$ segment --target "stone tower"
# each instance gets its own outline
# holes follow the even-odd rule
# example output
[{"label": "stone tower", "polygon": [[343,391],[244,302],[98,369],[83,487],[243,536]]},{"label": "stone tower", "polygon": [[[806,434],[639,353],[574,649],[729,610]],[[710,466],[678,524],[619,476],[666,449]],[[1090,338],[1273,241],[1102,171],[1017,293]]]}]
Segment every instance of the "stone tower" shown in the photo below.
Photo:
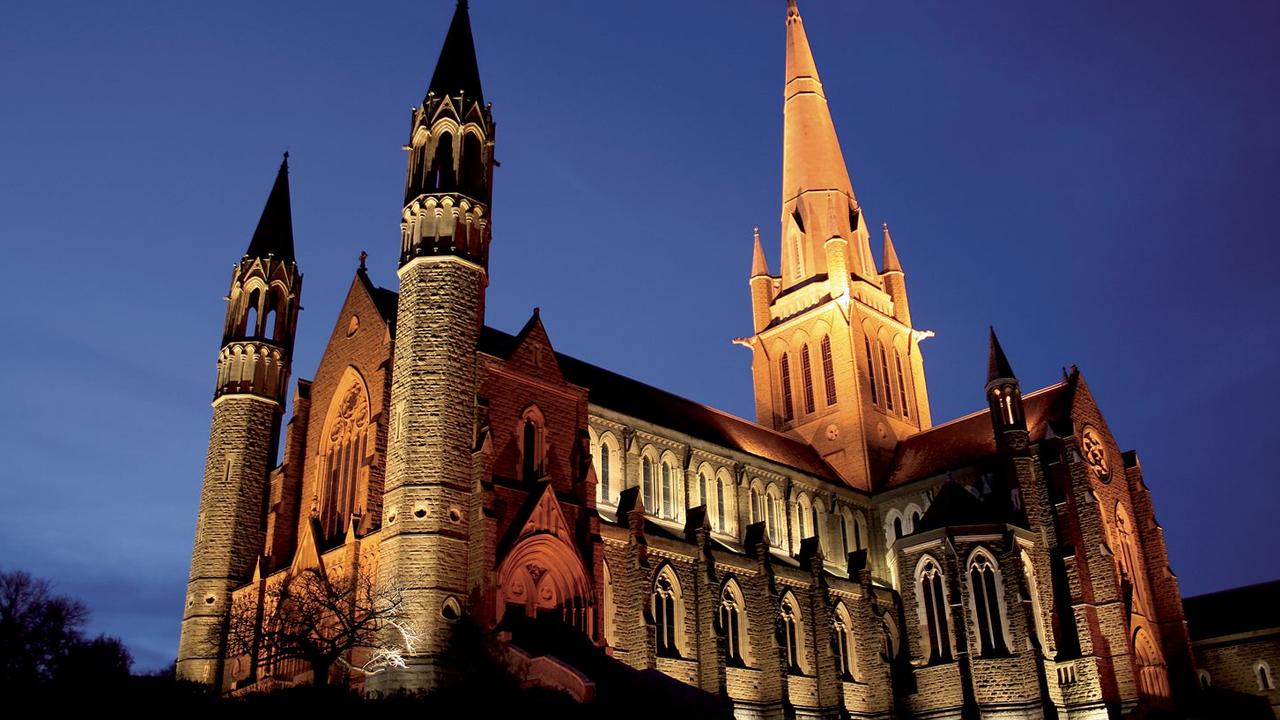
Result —
[{"label": "stone tower", "polygon": [[251,579],[264,544],[264,510],[268,475],[274,465],[286,390],[288,386],[302,280],[294,254],[286,153],[248,249],[233,271],[213,403],[213,417],[176,667],[179,678],[220,686],[231,591]]},{"label": "stone tower", "polygon": [[490,232],[489,206],[493,164],[494,124],[483,97],[466,2],[458,3],[425,98],[412,114],[399,269],[400,288],[391,385],[392,416],[388,445],[379,570],[380,582],[397,584],[411,615],[409,626],[417,638],[407,666],[374,677],[374,688],[418,689],[438,686],[448,671],[449,624],[441,610],[450,599],[466,608],[470,588],[467,565],[477,389],[476,348],[483,320]]},{"label": "stone tower", "polygon": [[784,88],[784,145],[781,217],[781,276],[771,276],[757,232],[750,281],[755,335],[745,342],[751,347],[758,423],[794,435],[813,445],[849,483],[867,490],[887,466],[899,438],[930,427],[930,414],[919,344],[921,335],[911,327],[903,271],[885,225],[883,271],[876,268],[864,213],[854,192],[798,8],[789,0],[786,19],[786,80]]}]

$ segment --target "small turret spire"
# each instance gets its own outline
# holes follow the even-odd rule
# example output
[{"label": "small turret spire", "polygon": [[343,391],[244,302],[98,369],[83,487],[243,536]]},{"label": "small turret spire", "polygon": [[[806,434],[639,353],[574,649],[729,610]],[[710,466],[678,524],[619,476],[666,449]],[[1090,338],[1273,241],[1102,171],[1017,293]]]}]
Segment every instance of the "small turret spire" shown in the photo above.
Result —
[{"label": "small turret spire", "polygon": [[441,97],[462,94],[483,104],[483,96],[477,59],[466,0],[459,0],[445,39],[437,64],[427,91]]},{"label": "small turret spire", "polygon": [[246,256],[262,258],[273,256],[276,260],[287,262],[295,262],[288,176],[288,163],[289,153],[286,151],[259,221],[246,252]]},{"label": "small turret spire", "polygon": [[994,328],[990,326],[989,350],[988,385],[999,380],[1013,380],[1017,379],[995,333]]},{"label": "small turret spire", "polygon": [[887,221],[883,226],[884,250],[882,268],[883,266],[883,273],[897,272],[901,274],[902,270],[891,236]]},{"label": "small turret spire", "polygon": [[753,257],[752,266],[751,277],[769,276],[769,271],[767,261],[765,256],[760,238],[758,226],[753,231],[754,239]]}]

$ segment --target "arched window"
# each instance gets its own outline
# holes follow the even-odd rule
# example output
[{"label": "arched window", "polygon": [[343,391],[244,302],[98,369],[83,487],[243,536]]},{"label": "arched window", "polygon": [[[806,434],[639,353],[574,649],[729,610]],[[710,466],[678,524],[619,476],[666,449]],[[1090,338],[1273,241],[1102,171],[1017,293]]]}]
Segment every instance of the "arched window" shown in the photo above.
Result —
[{"label": "arched window", "polygon": [[1043,648],[1047,634],[1034,566],[1028,552],[1024,549],[1020,551],[1020,556],[1026,590],[1028,594],[1028,599],[1031,604],[1034,624],[1032,641],[1035,648]]},{"label": "arched window", "polygon": [[1270,691],[1275,689],[1275,682],[1270,665],[1264,661],[1258,661],[1254,666],[1254,670],[1258,685],[1259,691]]},{"label": "arched window", "polygon": [[726,582],[722,591],[719,609],[719,624],[725,640],[726,664],[736,667],[745,667],[745,653],[743,647],[747,634],[745,630],[745,618],[743,597],[734,580],[730,579]]},{"label": "arched window", "polygon": [[901,356],[898,350],[895,348],[894,353],[899,393],[901,404],[901,411],[904,418],[910,417],[909,408],[907,397]]},{"label": "arched window", "polygon": [[440,191],[452,189],[456,186],[454,167],[453,139],[451,134],[447,132],[442,132],[437,140],[435,155],[429,170],[427,191]]},{"label": "arched window", "polygon": [[801,350],[801,365],[803,394],[806,413],[810,414],[814,412],[816,408],[815,403],[812,369],[809,348],[808,344],[804,344]]},{"label": "arched window", "polygon": [[708,492],[707,478],[705,472],[699,469],[698,476],[699,500],[705,506],[708,511],[709,517],[713,508]]},{"label": "arched window", "polygon": [[855,664],[852,652],[853,645],[851,641],[850,634],[852,623],[846,607],[843,603],[839,603],[836,608],[832,628],[832,646],[835,657],[837,674],[844,680],[853,680],[855,676],[854,668]]},{"label": "arched window", "polygon": [[830,339],[829,335],[822,337],[820,345],[820,350],[824,381],[826,405],[831,406],[837,402],[837,396]]},{"label": "arched window", "polygon": [[792,402],[792,389],[791,385],[789,355],[783,352],[780,362],[781,383],[782,387],[783,407],[783,417],[785,421],[791,421],[794,417],[794,412]]},{"label": "arched window", "polygon": [[871,403],[878,404],[878,397],[877,382],[874,362],[872,352],[871,344],[868,336],[864,336],[864,342],[865,346],[867,367],[869,379]]},{"label": "arched window", "polygon": [[539,475],[538,442],[538,427],[533,417],[526,417],[523,422],[522,433],[522,478],[526,480],[536,479]]},{"label": "arched window", "polygon": [[[1167,669],[1160,650],[1145,627],[1139,625],[1134,633],[1133,642],[1137,665],[1137,683],[1139,694],[1146,697],[1167,698],[1170,694]],[[1261,688],[1261,675],[1259,675]]]},{"label": "arched window", "polygon": [[947,662],[952,659],[951,643],[948,620],[946,591],[942,571],[933,557],[925,556],[917,569],[916,591],[921,613],[928,663]]},{"label": "arched window", "polygon": [[242,333],[244,337],[257,337],[259,333],[258,320],[259,314],[260,294],[259,290],[255,289],[250,293],[247,304],[244,329]]},{"label": "arched window", "polygon": [[608,444],[602,443],[600,453],[601,457],[599,485],[601,499],[607,502],[611,501],[612,496],[610,484],[611,462],[611,450]]},{"label": "arched window", "polygon": [[769,485],[764,499],[766,522],[770,543],[775,546],[780,546],[784,537],[780,523],[780,519],[785,519],[785,514],[780,512],[782,504],[781,495],[776,485]]},{"label": "arched window", "polygon": [[910,523],[908,531],[909,533],[913,533],[917,531],[922,517],[921,513],[917,510],[911,512],[910,519]]},{"label": "arched window", "polygon": [[728,480],[717,473],[717,478],[715,483],[716,501],[716,527],[721,532],[727,532],[726,493],[726,485]]},{"label": "arched window", "polygon": [[1197,674],[1199,683],[1201,689],[1209,689],[1212,685],[1210,673],[1206,670],[1200,669]]},{"label": "arched window", "polygon": [[1146,601],[1145,583],[1141,573],[1141,566],[1138,559],[1139,553],[1132,520],[1123,504],[1117,504],[1115,512],[1119,548],[1114,553],[1120,568],[1122,582],[1127,582],[1132,589],[1133,605],[1131,609],[1149,617],[1150,615]]},{"label": "arched window", "polygon": [[970,598],[977,627],[977,632],[980,642],[980,652],[982,656],[1004,654],[1008,652],[1005,642],[1004,623],[1004,615],[1002,611],[1002,592],[997,563],[986,551],[978,550],[971,556],[968,569],[969,574]]},{"label": "arched window", "polygon": [[611,646],[615,645],[617,637],[616,624],[616,601],[613,593],[609,563],[603,562],[603,587],[604,621],[603,626],[604,638],[607,645]]},{"label": "arched window", "polygon": [[803,646],[803,636],[800,621],[800,613],[799,608],[792,594],[788,592],[783,599],[780,610],[780,618],[782,626],[785,655],[788,668],[791,673],[799,674],[803,673],[801,653]]},{"label": "arched window", "polygon": [[864,522],[861,513],[860,513],[853,518],[854,538],[854,550],[860,550],[864,548],[863,533]]},{"label": "arched window", "polygon": [[682,634],[683,614],[683,607],[679,584],[670,566],[666,566],[658,575],[655,581],[652,598],[652,604],[656,630],[657,650],[659,655],[665,657],[680,657],[678,638]]},{"label": "arched window", "polygon": [[891,386],[887,358],[883,343],[878,343],[878,347],[881,367],[881,379],[882,377],[886,408],[891,411],[894,410],[894,401]]},{"label": "arched window", "polygon": [[798,537],[802,539],[812,536],[810,523],[812,512],[812,505],[810,500],[806,494],[800,493],[796,500],[795,507]]},{"label": "arched window", "polygon": [[320,479],[318,505],[323,536],[327,538],[346,531],[353,515],[358,511],[357,499],[361,482],[366,472],[365,456],[370,452],[369,413],[369,396],[366,384],[355,369],[348,367],[340,380],[328,410],[318,452],[318,475]]},{"label": "arched window", "polygon": [[661,464],[661,500],[662,516],[666,518],[673,518],[673,494],[672,471],[670,463],[664,459]]},{"label": "arched window", "polygon": [[893,520],[893,530],[895,539],[901,539],[904,535],[904,531],[902,519],[901,517],[895,517]]},{"label": "arched window", "polygon": [[749,492],[750,518],[751,523],[757,523],[762,521],[761,495],[758,487],[752,486]]},{"label": "arched window", "polygon": [[465,133],[461,158],[462,174],[460,186],[463,192],[469,195],[473,198],[483,200],[485,193],[485,175],[482,145],[478,136],[474,133]]},{"label": "arched window", "polygon": [[654,503],[654,483],[653,460],[646,454],[642,460],[642,484],[643,500],[646,511],[650,513],[655,513],[656,509]]}]

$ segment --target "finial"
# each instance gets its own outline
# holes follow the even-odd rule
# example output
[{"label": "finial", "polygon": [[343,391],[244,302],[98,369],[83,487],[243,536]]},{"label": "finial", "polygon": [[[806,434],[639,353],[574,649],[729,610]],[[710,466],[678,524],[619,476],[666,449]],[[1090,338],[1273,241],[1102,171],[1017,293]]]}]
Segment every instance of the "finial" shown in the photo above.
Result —
[{"label": "finial", "polygon": [[367,251],[362,250],[359,255],[359,270],[364,271],[366,270],[366,262],[368,255]]},{"label": "finial", "polygon": [[533,310],[533,315],[536,317],[540,317],[540,307],[535,307]]},{"label": "finial", "polygon": [[754,226],[756,227],[753,227],[753,235],[754,239],[758,240],[759,238],[759,230],[758,226]]},{"label": "finial", "polygon": [[788,0],[787,5],[787,9],[788,17],[798,17],[799,15],[798,7],[796,1],[797,0]]}]

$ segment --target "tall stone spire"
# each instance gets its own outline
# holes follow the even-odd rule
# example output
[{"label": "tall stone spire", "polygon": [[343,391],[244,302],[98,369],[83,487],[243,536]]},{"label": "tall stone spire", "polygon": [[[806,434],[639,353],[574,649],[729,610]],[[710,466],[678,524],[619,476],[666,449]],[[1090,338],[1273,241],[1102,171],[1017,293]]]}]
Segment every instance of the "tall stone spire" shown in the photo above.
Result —
[{"label": "tall stone spire", "polygon": [[794,0],[788,0],[786,23],[786,81],[784,87],[784,139],[782,203],[782,275],[784,288],[804,282],[815,276],[827,274],[829,270],[824,244],[833,237],[843,237],[850,245],[844,252],[846,271],[876,283],[878,279],[865,228],[801,16]]},{"label": "tall stone spire", "polygon": [[295,262],[288,173],[288,152],[285,152],[275,180],[250,243],[246,251],[246,257],[261,258],[273,257],[282,262]]}]

